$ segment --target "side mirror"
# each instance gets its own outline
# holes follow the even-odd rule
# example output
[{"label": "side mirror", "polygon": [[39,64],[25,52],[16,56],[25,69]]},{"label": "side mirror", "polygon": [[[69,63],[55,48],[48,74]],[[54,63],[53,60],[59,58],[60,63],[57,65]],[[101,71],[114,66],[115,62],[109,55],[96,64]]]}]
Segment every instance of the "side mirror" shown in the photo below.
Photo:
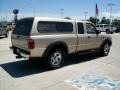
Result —
[{"label": "side mirror", "polygon": [[102,32],[99,30],[97,30],[97,34],[100,34]]}]

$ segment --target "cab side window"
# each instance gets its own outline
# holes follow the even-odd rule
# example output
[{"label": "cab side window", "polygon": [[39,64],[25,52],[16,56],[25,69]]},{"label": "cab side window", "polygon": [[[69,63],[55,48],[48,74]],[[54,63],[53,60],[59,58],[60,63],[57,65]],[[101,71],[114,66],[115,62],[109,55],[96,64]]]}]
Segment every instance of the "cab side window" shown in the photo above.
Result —
[{"label": "cab side window", "polygon": [[103,27],[103,25],[100,25],[100,27]]},{"label": "cab side window", "polygon": [[94,26],[92,24],[88,23],[86,25],[86,30],[88,34],[96,34],[96,30]]},{"label": "cab side window", "polygon": [[69,33],[73,32],[73,24],[68,22],[55,22],[45,21],[41,21],[38,23],[38,27],[37,28],[39,33]]},{"label": "cab side window", "polygon": [[77,23],[78,29],[78,33],[80,34],[84,34],[84,30],[83,23]]}]

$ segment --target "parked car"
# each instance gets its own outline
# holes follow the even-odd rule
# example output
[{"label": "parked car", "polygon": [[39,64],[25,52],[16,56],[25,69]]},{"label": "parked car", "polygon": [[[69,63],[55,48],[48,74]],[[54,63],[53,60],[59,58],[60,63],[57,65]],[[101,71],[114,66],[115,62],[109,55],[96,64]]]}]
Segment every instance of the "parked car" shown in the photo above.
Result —
[{"label": "parked car", "polygon": [[1,22],[0,25],[0,36],[3,36],[8,37],[8,32],[5,28],[5,26],[2,26]]},{"label": "parked car", "polygon": [[58,68],[62,66],[65,59],[65,56],[71,54],[75,53],[79,53],[87,51],[98,51],[101,55],[106,56],[109,54],[110,47],[112,43],[111,37],[108,35],[100,34],[99,31],[97,31],[95,27],[91,22],[85,21],[79,21],[63,19],[53,18],[48,18],[36,17],[34,18],[24,18],[18,21],[18,22],[13,31],[11,38],[12,45],[11,49],[12,49],[14,54],[18,56],[17,57],[21,58],[23,57],[27,57],[30,59],[28,60],[33,60],[35,58],[44,57],[47,64],[50,68],[54,69]]},{"label": "parked car", "polygon": [[111,25],[111,26],[107,24],[97,24],[96,26],[97,30],[100,30],[102,32],[111,33],[115,32],[116,28],[114,25]]},{"label": "parked car", "polygon": [[120,32],[120,26],[117,26],[116,31],[116,33]]},{"label": "parked car", "polygon": [[13,27],[12,22],[7,22],[6,29],[9,31],[13,30]]}]

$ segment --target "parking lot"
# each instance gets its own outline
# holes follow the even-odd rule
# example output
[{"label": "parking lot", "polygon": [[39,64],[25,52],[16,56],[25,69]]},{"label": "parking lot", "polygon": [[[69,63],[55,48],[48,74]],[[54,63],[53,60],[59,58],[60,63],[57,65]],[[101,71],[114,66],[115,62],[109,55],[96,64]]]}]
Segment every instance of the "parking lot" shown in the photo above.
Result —
[{"label": "parking lot", "polygon": [[[115,82],[116,83],[118,83],[118,85],[116,84],[115,88],[112,87],[113,85],[112,86],[111,84],[111,88],[106,86],[105,87],[104,89],[98,89],[101,90],[120,90],[120,34],[118,33],[111,34],[113,43],[111,50],[109,55],[105,57],[101,57],[97,54],[94,54],[78,55],[68,57],[65,63],[64,67],[61,68],[56,70],[49,70],[41,65],[43,63],[36,63],[32,64],[28,62],[24,59],[16,59],[15,57],[10,50],[9,47],[11,45],[11,41],[10,39],[11,31],[8,38],[1,37],[0,40],[0,90],[25,90],[23,89],[32,90],[74,90],[79,89],[73,85],[69,83],[66,82],[66,80],[68,81],[72,79],[79,79],[79,76],[83,76],[89,73],[95,74],[99,76],[99,75],[106,78],[110,81],[110,80]],[[99,90],[97,89],[81,89],[83,88],[82,83],[80,89],[81,90]],[[103,88],[102,86],[99,88]]]}]

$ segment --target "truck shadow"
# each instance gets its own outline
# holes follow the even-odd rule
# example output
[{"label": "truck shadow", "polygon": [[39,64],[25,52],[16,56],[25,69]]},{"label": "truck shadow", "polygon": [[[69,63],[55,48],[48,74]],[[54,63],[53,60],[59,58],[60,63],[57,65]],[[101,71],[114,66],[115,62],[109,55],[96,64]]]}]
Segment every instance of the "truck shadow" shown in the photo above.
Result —
[{"label": "truck shadow", "polygon": [[[32,63],[31,63],[27,60],[22,60],[20,61],[21,60],[13,62],[2,64],[0,65],[8,74],[15,78],[18,78],[26,76],[35,74],[40,73],[42,73],[48,71],[53,71],[48,69],[49,68],[44,67],[44,64],[40,62]],[[68,57],[67,57],[64,67],[67,66],[74,64],[83,63],[88,61],[93,60],[100,57],[100,55],[96,54],[87,54],[85,55],[72,55]]]},{"label": "truck shadow", "polygon": [[101,57],[102,56],[97,53],[89,53],[91,54],[78,55],[72,55],[68,56],[65,62],[65,66],[72,65],[73,64],[77,64],[87,62]]}]

